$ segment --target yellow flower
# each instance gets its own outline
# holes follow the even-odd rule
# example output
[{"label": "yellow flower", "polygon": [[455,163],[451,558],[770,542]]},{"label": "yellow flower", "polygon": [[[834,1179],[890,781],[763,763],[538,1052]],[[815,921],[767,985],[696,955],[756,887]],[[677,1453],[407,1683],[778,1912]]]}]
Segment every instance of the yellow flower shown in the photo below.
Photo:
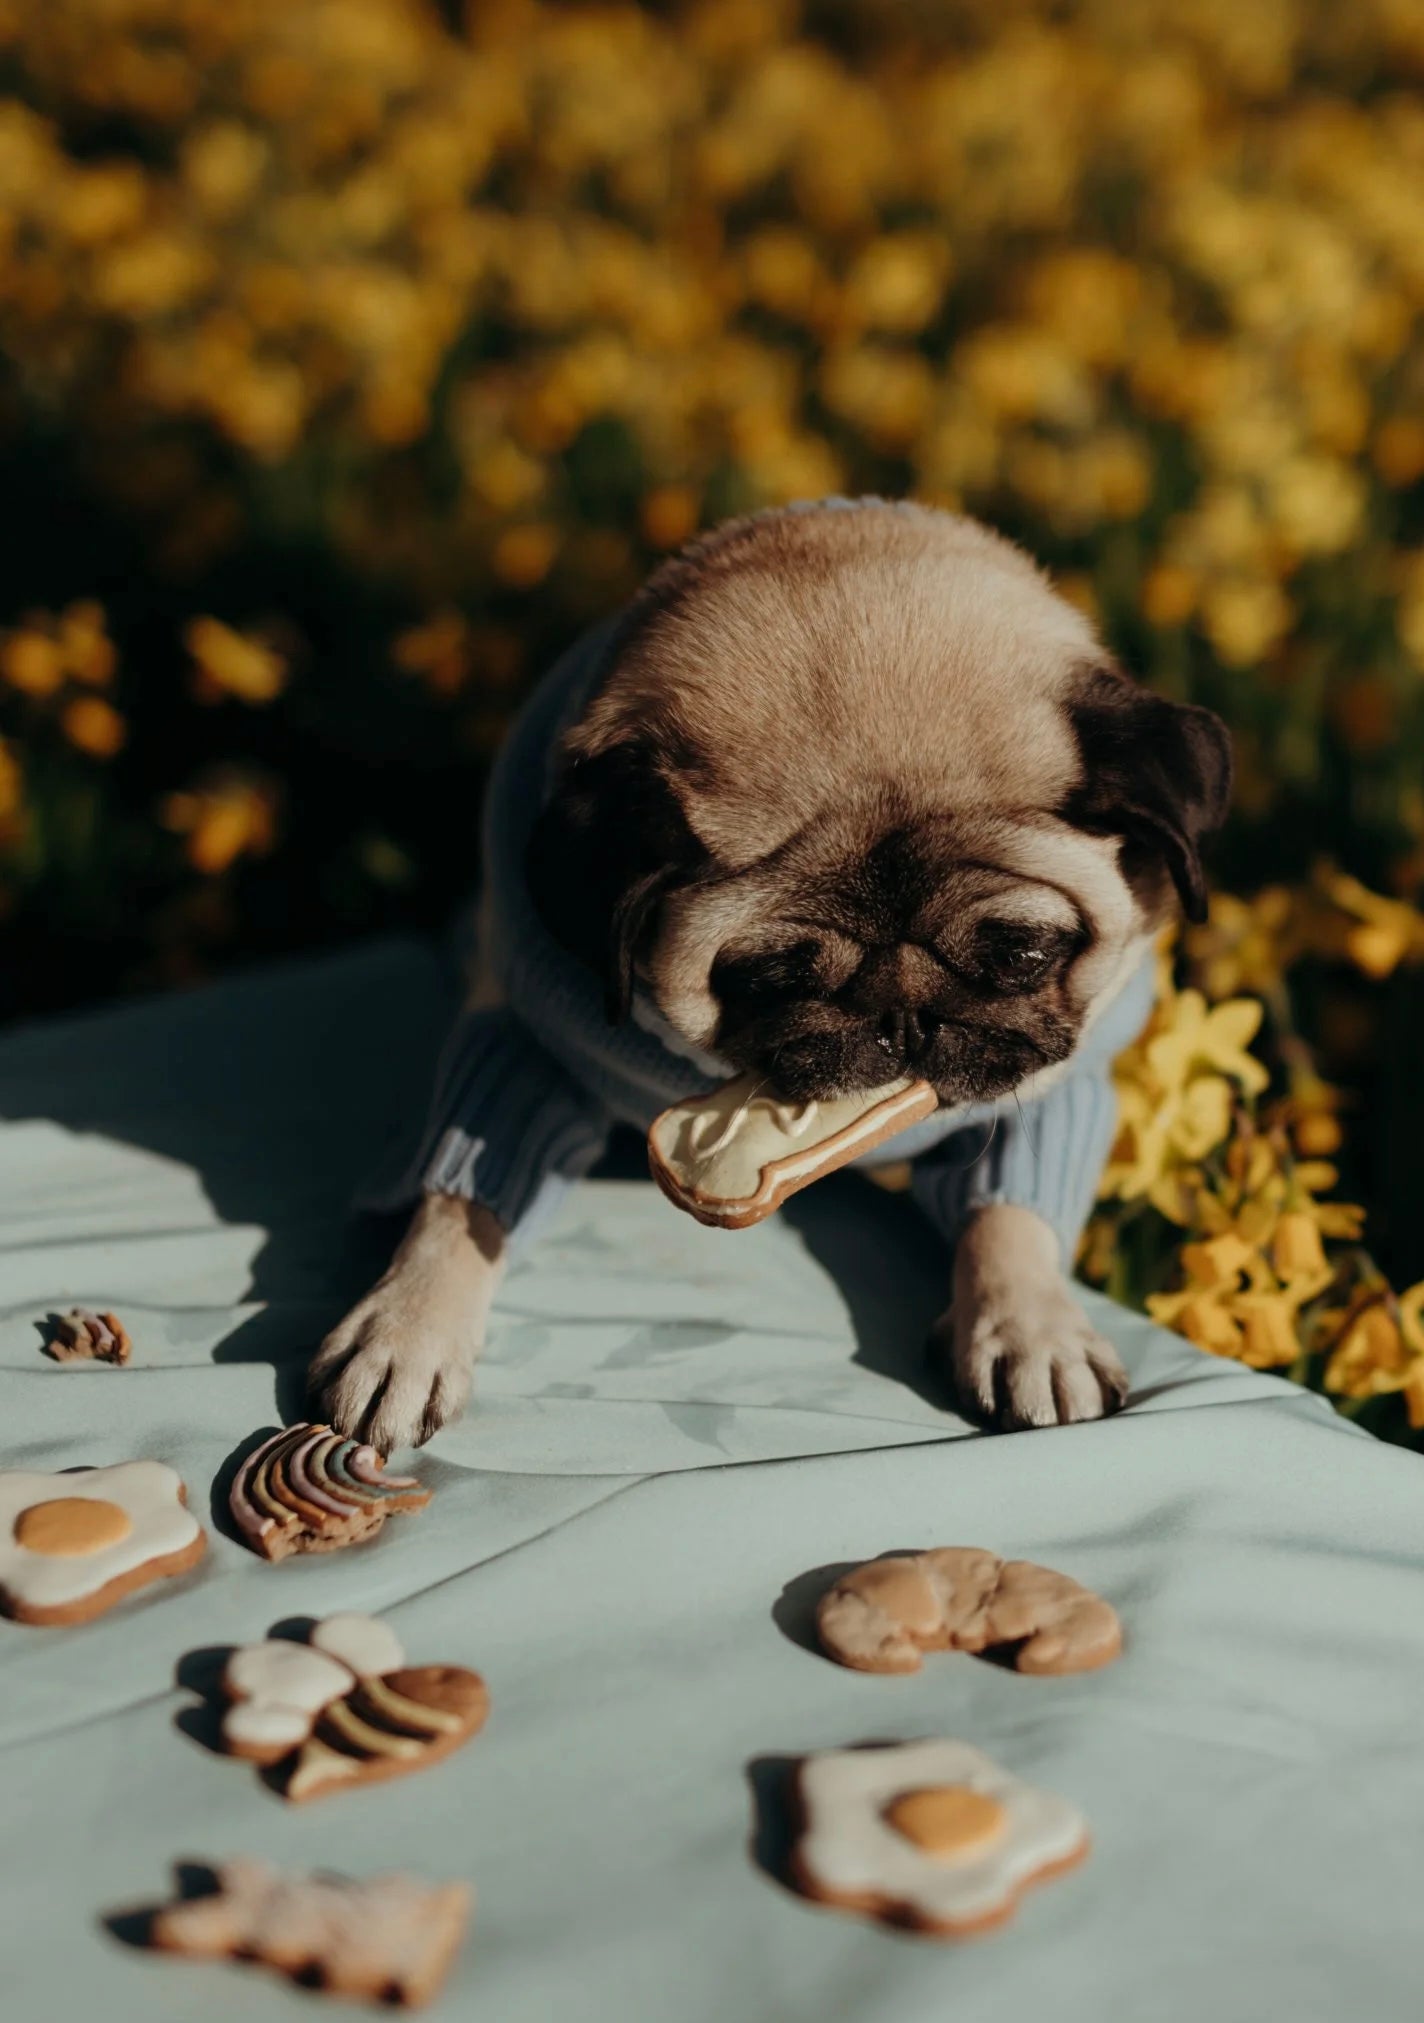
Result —
[{"label": "yellow flower", "polygon": [[1142,613],[1153,626],[1166,629],[1181,626],[1191,617],[1197,606],[1201,589],[1200,579],[1193,571],[1180,564],[1162,562],[1153,567],[1144,580],[1141,595]]},{"label": "yellow flower", "polygon": [[885,449],[904,449],[913,442],[930,410],[934,384],[929,364],[918,352],[868,343],[831,352],[823,364],[820,381],[822,395],[831,410],[860,429],[875,446]]},{"label": "yellow flower", "polygon": [[104,759],[112,757],[122,748],[127,736],[127,729],[123,719],[110,703],[98,696],[80,696],[66,704],[60,716],[61,728],[71,743],[93,757]]},{"label": "yellow flower", "polygon": [[116,650],[106,634],[103,607],[93,600],[81,600],[70,605],[60,616],[56,630],[57,643],[66,673],[74,680],[90,686],[103,687],[111,683],[117,663]]},{"label": "yellow flower", "polygon": [[1243,1328],[1239,1358],[1250,1367],[1263,1369],[1289,1365],[1297,1359],[1302,1349],[1296,1326],[1297,1303],[1284,1293],[1241,1296],[1235,1306]]},{"label": "yellow flower", "polygon": [[1329,1391],[1358,1400],[1400,1390],[1410,1378],[1416,1359],[1407,1349],[1398,1323],[1385,1298],[1379,1296],[1356,1312],[1331,1355],[1324,1372],[1324,1382]]},{"label": "yellow flower", "polygon": [[286,685],[288,670],[286,659],[265,641],[235,630],[213,617],[201,616],[188,623],[183,638],[195,664],[193,689],[200,702],[218,702],[228,697],[252,705],[264,705],[277,699]]},{"label": "yellow flower", "polygon": [[1205,1291],[1194,1287],[1180,1293],[1151,1295],[1146,1300],[1147,1312],[1159,1325],[1170,1327],[1198,1346],[1218,1355],[1240,1357],[1243,1339],[1242,1327],[1228,1310],[1224,1294],[1219,1291]]},{"label": "yellow flower", "polygon": [[1377,980],[1390,976],[1403,962],[1424,959],[1424,914],[1406,903],[1374,893],[1355,878],[1326,864],[1316,871],[1316,884],[1346,917],[1343,942],[1344,950],[1365,975]]},{"label": "yellow flower", "polygon": [[495,542],[492,559],[494,571],[499,580],[516,588],[532,588],[546,577],[558,553],[559,537],[554,528],[539,523],[507,529]]},{"label": "yellow flower", "polygon": [[46,612],[29,612],[20,626],[0,640],[0,677],[18,691],[39,699],[54,693],[69,679],[91,686],[105,686],[111,681],[116,665],[115,649],[106,634],[102,607],[90,599],[72,603],[57,619]]},{"label": "yellow flower", "polygon": [[185,837],[189,860],[199,872],[212,876],[220,875],[242,856],[268,854],[276,841],[276,792],[268,781],[232,770],[218,773],[191,789],[169,794],[161,805],[160,818],[166,828]]},{"label": "yellow flower", "polygon": [[1146,1059],[1153,1074],[1165,1088],[1180,1088],[1197,1068],[1211,1069],[1234,1080],[1247,1095],[1259,1094],[1268,1084],[1268,1072],[1247,1050],[1259,1029],[1264,1008],[1255,999],[1231,999],[1209,1008],[1202,993],[1189,988],[1158,1009],[1146,1047]]},{"label": "yellow flower", "polygon": [[1285,887],[1271,886],[1247,900],[1220,891],[1210,894],[1207,922],[1187,927],[1183,942],[1194,975],[1209,1000],[1216,1002],[1242,992],[1263,996],[1274,991],[1299,951],[1296,896]]},{"label": "yellow flower", "polygon": [[1401,1333],[1411,1354],[1424,1358],[1424,1279],[1398,1296],[1398,1316]]},{"label": "yellow flower", "polygon": [[1277,1223],[1271,1246],[1271,1263],[1281,1278],[1310,1277],[1329,1271],[1316,1218],[1308,1213],[1297,1210],[1284,1213]]},{"label": "yellow flower", "polygon": [[438,695],[451,696],[464,686],[472,670],[472,634],[468,622],[458,610],[447,608],[433,614],[423,623],[402,633],[391,645],[392,660],[404,672],[417,675]]},{"label": "yellow flower", "polygon": [[0,737],[0,844],[13,842],[18,834],[24,811],[24,776],[21,764],[13,746]]},{"label": "yellow flower", "polygon": [[1203,1287],[1214,1289],[1239,1287],[1243,1279],[1258,1271],[1262,1261],[1258,1250],[1234,1231],[1228,1231],[1207,1241],[1183,1246],[1180,1254],[1182,1266],[1192,1280]]},{"label": "yellow flower", "polygon": [[697,529],[700,516],[700,502],[695,489],[684,485],[666,485],[654,489],[644,497],[640,510],[640,521],[645,537],[654,548],[673,549],[682,546]]},{"label": "yellow flower", "polygon": [[910,335],[923,329],[936,314],[950,274],[949,247],[941,234],[922,231],[902,231],[883,234],[875,239],[858,255],[847,274],[842,293],[842,306],[852,322],[860,327]]},{"label": "yellow flower", "polygon": [[63,685],[65,673],[62,653],[56,639],[30,625],[9,633],[0,649],[0,673],[11,687],[31,696],[42,697],[52,693]]},{"label": "yellow flower", "polygon": [[1204,629],[1219,658],[1230,667],[1246,668],[1269,656],[1291,628],[1295,616],[1291,603],[1278,583],[1267,579],[1230,578],[1211,583],[1203,594],[1201,609]]}]

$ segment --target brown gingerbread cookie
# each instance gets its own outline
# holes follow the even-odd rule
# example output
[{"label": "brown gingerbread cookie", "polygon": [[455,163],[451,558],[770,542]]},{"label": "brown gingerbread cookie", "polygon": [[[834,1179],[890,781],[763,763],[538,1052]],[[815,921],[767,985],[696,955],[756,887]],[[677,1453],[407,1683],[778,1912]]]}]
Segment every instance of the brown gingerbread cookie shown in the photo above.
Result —
[{"label": "brown gingerbread cookie", "polygon": [[454,1752],[479,1731],[488,1713],[489,1695],[481,1675],[456,1665],[408,1666],[395,1634],[379,1619],[345,1613],[315,1625],[306,1644],[276,1638],[234,1650],[224,1669],[223,1688],[230,1701],[222,1720],[221,1739],[227,1752],[276,1769],[282,1796],[294,1802],[420,1770]]},{"label": "brown gingerbread cookie", "polygon": [[474,1894],[463,1882],[432,1886],[398,1874],[359,1881],[326,1876],[286,1877],[259,1861],[234,1860],[216,1866],[216,1891],[163,1906],[152,1918],[148,1934],[154,1947],[195,1959],[225,1959],[262,1964],[335,1995],[412,2007],[427,2003],[443,1984],[465,1932]]},{"label": "brown gingerbread cookie", "polygon": [[793,1193],[845,1165],[936,1110],[938,1099],[929,1084],[908,1077],[856,1096],[789,1104],[775,1097],[761,1077],[746,1075],[729,1082],[707,1096],[674,1105],[655,1118],[648,1138],[650,1170],[666,1196],[696,1219],[711,1226],[741,1229],[763,1220]]},{"label": "brown gingerbread cookie", "polygon": [[952,1648],[974,1653],[1013,1648],[1015,1668],[1029,1674],[1058,1675],[1098,1668],[1114,1660],[1121,1651],[1121,1627],[1113,1607],[1068,1576],[1027,1561],[1005,1561],[983,1549],[950,1547],[873,1560],[840,1577],[821,1599],[815,1616],[820,1643],[830,1657],[855,1670],[903,1674],[920,1669],[922,1652]]}]

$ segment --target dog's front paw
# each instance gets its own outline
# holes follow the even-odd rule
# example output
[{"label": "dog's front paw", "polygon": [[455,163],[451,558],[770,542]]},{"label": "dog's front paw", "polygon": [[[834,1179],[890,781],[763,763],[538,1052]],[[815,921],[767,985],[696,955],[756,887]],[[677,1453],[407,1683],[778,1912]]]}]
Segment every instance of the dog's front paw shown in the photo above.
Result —
[{"label": "dog's front paw", "polygon": [[468,1401],[478,1343],[468,1343],[426,1314],[408,1312],[404,1301],[389,1303],[379,1287],[327,1336],[310,1365],[307,1384],[315,1412],[339,1433],[368,1442],[384,1455],[403,1447],[421,1445],[445,1424],[459,1416]]},{"label": "dog's front paw", "polygon": [[945,1367],[958,1404],[967,1415],[1007,1431],[1097,1419],[1118,1410],[1127,1395],[1128,1379],[1112,1346],[1091,1324],[1060,1278],[1050,1287],[1035,1285],[957,1297],[954,1308],[941,1319],[932,1335],[931,1350]]}]

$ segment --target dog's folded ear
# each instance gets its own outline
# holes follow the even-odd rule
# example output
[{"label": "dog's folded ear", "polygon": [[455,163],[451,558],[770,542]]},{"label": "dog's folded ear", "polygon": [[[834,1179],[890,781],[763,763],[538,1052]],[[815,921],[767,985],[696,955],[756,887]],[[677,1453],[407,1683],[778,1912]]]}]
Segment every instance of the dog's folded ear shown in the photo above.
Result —
[{"label": "dog's folded ear", "polygon": [[670,890],[692,881],[707,864],[707,853],[690,828],[671,780],[666,759],[651,740],[634,734],[589,755],[577,754],[568,757],[531,835],[525,859],[526,878],[536,909],[555,938],[605,978],[609,1022],[619,1023],[630,1011],[637,955],[653,927],[660,902]]},{"label": "dog's folded ear", "polygon": [[1119,835],[1155,856],[1168,870],[1187,918],[1195,923],[1206,917],[1206,891],[1200,852],[1201,840],[1224,822],[1232,787],[1232,756],[1229,735],[1221,720],[1204,707],[1174,703],[1143,689],[1111,665],[1083,670],[1066,702],[1082,757],[1082,776],[1061,811],[1074,825],[1096,833]]}]

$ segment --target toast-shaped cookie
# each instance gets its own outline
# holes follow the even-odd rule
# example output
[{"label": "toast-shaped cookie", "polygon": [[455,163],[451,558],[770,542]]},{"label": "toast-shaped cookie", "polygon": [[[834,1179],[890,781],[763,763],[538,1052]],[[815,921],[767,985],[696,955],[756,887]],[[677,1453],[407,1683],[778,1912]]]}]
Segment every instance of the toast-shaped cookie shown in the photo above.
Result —
[{"label": "toast-shaped cookie", "polygon": [[764,1220],[794,1193],[872,1149],[934,1111],[938,1100],[929,1083],[904,1077],[877,1090],[850,1096],[795,1104],[778,1099],[761,1078],[749,1074],[730,1081],[708,1096],[673,1105],[654,1120],[648,1138],[650,1169],[660,1188],[676,1205],[705,1225],[742,1230]]},{"label": "toast-shaped cookie", "polygon": [[162,1906],[152,1918],[149,1935],[153,1947],[193,1959],[220,1959],[259,1964],[336,1996],[411,2007],[426,2004],[440,1990],[463,1938],[474,1894],[463,1882],[432,1886],[398,1874],[357,1881],[331,1876],[282,1876],[261,1861],[233,1860],[215,1866],[213,1892]]}]

